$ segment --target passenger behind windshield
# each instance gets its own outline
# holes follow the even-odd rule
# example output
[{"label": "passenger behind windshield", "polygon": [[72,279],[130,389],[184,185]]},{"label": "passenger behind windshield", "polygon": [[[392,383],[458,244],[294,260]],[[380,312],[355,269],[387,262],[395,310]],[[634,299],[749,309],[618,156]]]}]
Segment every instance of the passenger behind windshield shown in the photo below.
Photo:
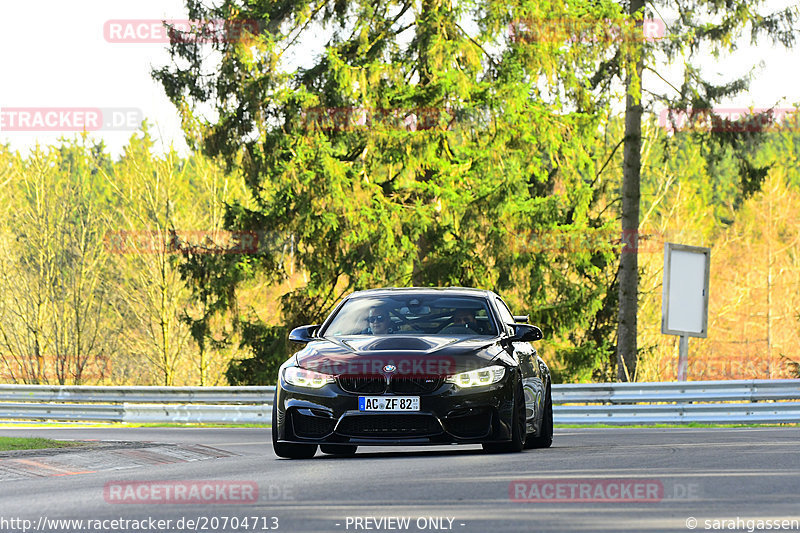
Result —
[{"label": "passenger behind windshield", "polygon": [[387,307],[377,307],[377,306],[370,309],[367,319],[368,327],[365,333],[379,335],[388,334],[393,332],[389,311]]}]

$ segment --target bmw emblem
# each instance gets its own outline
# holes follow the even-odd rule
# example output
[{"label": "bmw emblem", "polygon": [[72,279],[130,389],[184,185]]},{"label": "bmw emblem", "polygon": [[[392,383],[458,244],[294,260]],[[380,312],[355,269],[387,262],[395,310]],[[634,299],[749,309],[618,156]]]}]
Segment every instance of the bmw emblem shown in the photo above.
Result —
[{"label": "bmw emblem", "polygon": [[396,365],[388,364],[383,367],[384,372],[388,373],[392,373],[396,371],[397,369]]}]

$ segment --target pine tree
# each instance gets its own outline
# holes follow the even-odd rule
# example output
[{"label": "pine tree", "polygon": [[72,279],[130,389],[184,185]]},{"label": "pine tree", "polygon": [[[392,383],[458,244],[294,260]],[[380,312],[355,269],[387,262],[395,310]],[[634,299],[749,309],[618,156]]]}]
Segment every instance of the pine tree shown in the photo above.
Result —
[{"label": "pine tree", "polygon": [[[606,268],[614,254],[611,245],[586,245],[585,236],[604,229],[606,221],[595,208],[596,135],[610,100],[589,84],[608,57],[606,46],[584,46],[563,35],[552,38],[538,34],[540,20],[621,20],[622,14],[614,2],[587,2],[565,7],[562,3],[426,0],[419,4],[387,0],[376,2],[225,2],[215,9],[195,0],[187,3],[192,18],[229,20],[229,28],[259,27],[241,38],[216,40],[219,64],[209,64],[198,40],[178,39],[170,47],[176,63],[154,73],[183,115],[187,133],[210,156],[220,155],[243,170],[256,208],[232,205],[226,216],[229,229],[268,233],[259,254],[237,260],[237,268],[208,265],[224,278],[227,271],[261,275],[273,283],[287,278],[286,248],[293,250],[292,262],[308,281],[283,296],[283,321],[287,326],[318,321],[350,290],[386,285],[462,285],[492,288],[505,294],[520,313],[525,312],[545,328],[568,373],[590,371],[607,358],[608,342],[592,333],[601,310],[605,321]],[[249,322],[252,339],[272,338],[270,326]],[[211,107],[217,118],[203,121],[199,111]],[[554,250],[542,247],[547,239],[560,241]],[[237,273],[222,283],[235,286]],[[576,247],[574,236],[584,236]]]}]

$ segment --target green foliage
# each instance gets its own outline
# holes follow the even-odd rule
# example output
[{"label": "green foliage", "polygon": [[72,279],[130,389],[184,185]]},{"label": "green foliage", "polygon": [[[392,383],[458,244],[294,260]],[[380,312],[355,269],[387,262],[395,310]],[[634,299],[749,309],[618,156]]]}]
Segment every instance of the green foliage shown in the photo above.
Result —
[{"label": "green foliage", "polygon": [[[123,157],[112,161],[102,144],[69,140],[22,158],[0,145],[5,262],[2,292],[5,368],[28,369],[11,379],[30,382],[104,380],[81,370],[89,359],[115,358],[113,381],[212,384],[224,366],[229,383],[270,383],[292,348],[285,336],[291,326],[319,322],[342,296],[353,290],[386,285],[467,285],[494,289],[546,331],[542,351],[559,380],[602,380],[613,376],[619,246],[607,238],[617,219],[621,162],[622,120],[611,112],[618,86],[641,51],[652,67],[660,54],[685,63],[680,84],[654,100],[676,109],[704,109],[746,87],[746,77],[717,85],[708,83],[692,62],[706,47],[731,48],[748,27],[790,45],[794,10],[760,16],[757,2],[682,1],[675,5],[679,21],[662,41],[641,48],[635,39],[582,41],[569,34],[537,39],[536,31],[577,21],[585,36],[600,35],[609,27],[631,28],[622,1],[569,2],[515,0],[332,2],[324,0],[226,0],[215,3],[187,0],[190,18],[259,21],[258,33],[209,45],[183,40],[170,46],[176,64],[154,72],[181,113],[189,143],[199,151],[186,158],[155,154],[147,130],[132,137]],[[699,214],[690,227],[710,238],[732,222],[744,200],[759,189],[769,168],[784,166],[789,183],[800,184],[797,126],[771,133],[730,126],[719,131],[665,133],[651,127],[642,165],[643,212],[653,226],[669,222],[672,208]],[[156,247],[146,253],[116,253],[107,249],[109,235],[123,230],[153,235]],[[214,236],[221,230],[253,232],[260,238],[257,252],[233,253]],[[183,230],[207,231],[211,242],[183,243]],[[280,310],[270,310],[274,291],[280,291]]]},{"label": "green foliage", "polygon": [[[237,347],[230,316],[218,313],[211,321],[207,315],[221,306],[213,299],[205,298],[201,282],[193,294],[181,278],[179,268],[191,269],[197,255],[224,263],[229,254],[221,231],[224,202],[243,201],[243,183],[239,175],[226,173],[216,162],[197,154],[182,159],[173,152],[161,155],[152,152],[152,141],[146,128],[132,137],[122,157],[112,159],[102,144],[82,136],[20,155],[0,145],[0,190],[2,267],[0,271],[0,380],[19,383],[102,384],[218,384]],[[213,277],[205,282],[219,284]]]},{"label": "green foliage", "polygon": [[252,349],[252,357],[232,361],[228,367],[225,375],[230,385],[274,385],[280,364],[288,357],[290,348],[287,338],[286,328],[279,326],[273,327],[258,323],[244,322],[241,330],[242,346]]},{"label": "green foliage", "polygon": [[[180,62],[154,73],[192,128],[189,132],[209,156],[223,156],[231,167],[241,167],[256,207],[230,205],[226,217],[227,229],[267,232],[275,243],[294,243],[292,262],[287,265],[283,246],[265,247],[252,257],[237,258],[239,267],[206,263],[204,272],[216,271],[232,286],[247,278],[232,279],[220,270],[232,269],[278,282],[294,267],[307,275],[307,282],[283,294],[282,321],[287,327],[320,321],[347,291],[386,285],[459,285],[492,288],[506,295],[515,307],[531,314],[566,360],[571,372],[607,360],[610,309],[605,300],[614,247],[565,249],[552,255],[537,245],[541,235],[579,233],[608,227],[592,188],[596,174],[595,137],[608,106],[608,97],[596,94],[590,82],[607,53],[605,47],[567,46],[547,40],[512,38],[508,27],[519,22],[568,19],[623,20],[614,2],[587,2],[568,7],[556,2],[425,1],[416,9],[407,3],[385,0],[378,2],[224,2],[215,8],[194,0],[187,3],[193,17],[260,21],[265,30],[240,42],[217,42],[220,64],[212,66],[203,60],[198,45],[175,42],[170,50]],[[253,353],[262,353],[261,342],[275,331],[254,318]],[[211,105],[219,118],[205,123],[193,111]],[[300,66],[286,59],[299,51],[311,61]]]},{"label": "green foliage", "polygon": [[[674,125],[675,113],[683,113],[707,115],[713,127],[695,130],[685,134],[692,137],[689,143],[703,147],[710,165],[736,165],[739,181],[735,190],[726,191],[735,198],[733,203],[738,207],[742,201],[758,191],[770,168],[770,164],[759,164],[753,160],[753,154],[765,140],[765,129],[752,127],[759,122],[770,123],[774,113],[769,111],[732,121],[714,108],[717,103],[747,91],[750,81],[755,75],[756,66],[752,65],[748,73],[726,81],[712,82],[695,64],[698,57],[707,57],[709,49],[715,57],[735,51],[748,32],[752,43],[763,37],[775,44],[792,48],[798,34],[795,22],[800,14],[796,5],[770,11],[768,4],[761,0],[733,0],[725,2],[714,0],[695,0],[691,2],[675,2],[660,0],[655,3],[657,10],[668,9],[676,11],[677,22],[667,29],[666,38],[656,41],[652,48],[663,54],[670,62],[682,64],[682,83],[671,83],[667,93],[650,92],[652,102],[660,104],[672,112],[669,119]],[[648,69],[659,74],[653,60]],[[664,142],[669,143],[671,139],[664,137]]]},{"label": "green foliage", "polygon": [[80,383],[103,375],[105,363],[117,353],[116,337],[103,334],[115,329],[103,311],[113,299],[113,286],[109,282],[110,270],[103,242],[108,215],[103,206],[108,197],[99,170],[109,166],[110,162],[101,145],[93,145],[85,138],[63,142],[57,147],[37,148],[26,159],[8,153],[4,191],[4,206],[2,250],[2,273],[0,277],[0,359],[9,378],[24,383]]}]

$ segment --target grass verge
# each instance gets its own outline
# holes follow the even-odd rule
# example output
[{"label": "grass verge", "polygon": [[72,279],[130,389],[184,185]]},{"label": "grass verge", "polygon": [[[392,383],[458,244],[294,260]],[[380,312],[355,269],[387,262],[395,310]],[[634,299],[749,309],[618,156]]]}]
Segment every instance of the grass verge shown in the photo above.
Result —
[{"label": "grass verge", "polygon": [[60,441],[42,438],[5,437],[0,437],[0,451],[24,450],[35,449],[60,448],[79,446],[82,444],[77,442]]},{"label": "grass verge", "polygon": [[[88,428],[242,428],[271,429],[271,424],[212,424],[190,423],[79,423],[41,422],[43,423],[27,424],[22,423],[6,424],[0,423],[0,429],[5,428],[23,429],[30,428],[71,428],[75,429]],[[677,424],[648,424],[626,425],[596,424],[560,424],[556,423],[554,428],[561,429],[592,428],[638,428],[642,429],[663,428],[683,429],[688,428],[773,428],[800,427],[800,424],[790,423],[779,424],[775,423],[757,424],[715,424],[699,423]]]},{"label": "grass verge", "polygon": [[698,423],[676,424],[650,424],[628,425],[594,424],[556,424],[553,426],[558,429],[561,428],[614,428],[618,429],[623,428],[640,428],[644,429],[661,428],[672,428],[676,429],[689,428],[767,428],[772,427],[776,428],[793,427],[797,427],[799,424],[789,423],[780,424],[776,423],[756,424],[718,424]]},{"label": "grass verge", "polygon": [[270,429],[272,425],[266,424],[211,424],[189,423],[79,423],[47,422],[24,423],[16,422],[12,424],[0,423],[0,429],[6,428],[11,429],[52,428],[71,428],[75,429],[90,428],[199,428],[253,428]]}]

